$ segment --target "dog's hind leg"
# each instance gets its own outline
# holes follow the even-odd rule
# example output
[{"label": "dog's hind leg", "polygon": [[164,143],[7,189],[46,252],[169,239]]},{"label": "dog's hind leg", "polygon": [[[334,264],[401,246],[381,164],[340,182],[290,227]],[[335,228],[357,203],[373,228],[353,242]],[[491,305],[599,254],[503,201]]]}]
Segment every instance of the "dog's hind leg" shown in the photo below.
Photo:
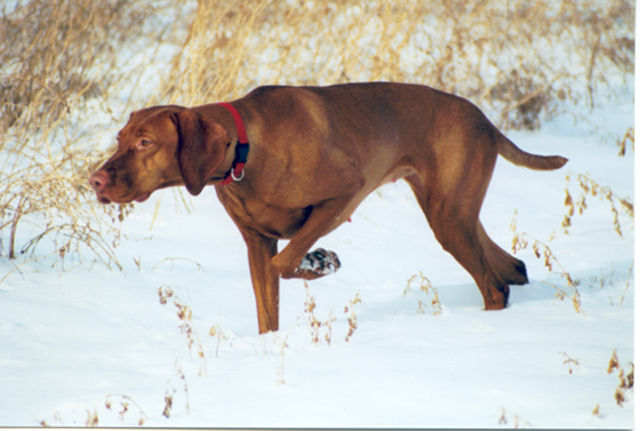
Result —
[{"label": "dog's hind leg", "polygon": [[523,285],[528,283],[527,271],[524,262],[512,256],[492,241],[488,236],[479,220],[477,226],[478,235],[486,256],[490,264],[498,276],[507,284]]},{"label": "dog's hind leg", "polygon": [[485,309],[490,310],[504,309],[507,305],[509,294],[509,283],[493,267],[492,262],[500,263],[501,267],[506,260],[503,255],[497,252],[496,247],[492,247],[486,234],[478,228],[478,216],[482,199],[477,199],[484,196],[483,190],[479,189],[466,191],[476,199],[466,199],[462,196],[429,190],[417,174],[406,178],[413,190],[418,202],[427,218],[436,238],[445,250],[449,252],[469,273],[476,283],[483,297]]}]

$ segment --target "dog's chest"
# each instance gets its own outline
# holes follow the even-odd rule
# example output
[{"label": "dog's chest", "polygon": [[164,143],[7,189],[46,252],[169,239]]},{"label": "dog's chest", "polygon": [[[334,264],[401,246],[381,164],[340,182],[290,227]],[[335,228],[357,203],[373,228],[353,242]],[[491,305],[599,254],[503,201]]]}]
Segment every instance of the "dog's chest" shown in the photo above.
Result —
[{"label": "dog's chest", "polygon": [[247,228],[257,231],[266,236],[281,239],[288,239],[297,233],[307,219],[311,211],[311,207],[296,209],[288,209],[268,204],[258,199],[245,198],[241,198],[231,193],[227,193],[218,191],[218,197],[228,213],[241,230]]}]

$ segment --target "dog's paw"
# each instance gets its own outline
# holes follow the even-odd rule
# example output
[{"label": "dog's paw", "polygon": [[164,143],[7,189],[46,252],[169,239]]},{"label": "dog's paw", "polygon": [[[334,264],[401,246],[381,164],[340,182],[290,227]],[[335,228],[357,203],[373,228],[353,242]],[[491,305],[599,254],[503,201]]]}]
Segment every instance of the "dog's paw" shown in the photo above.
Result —
[{"label": "dog's paw", "polygon": [[341,266],[341,264],[336,253],[319,248],[305,255],[292,277],[309,280],[316,279],[336,272]]}]

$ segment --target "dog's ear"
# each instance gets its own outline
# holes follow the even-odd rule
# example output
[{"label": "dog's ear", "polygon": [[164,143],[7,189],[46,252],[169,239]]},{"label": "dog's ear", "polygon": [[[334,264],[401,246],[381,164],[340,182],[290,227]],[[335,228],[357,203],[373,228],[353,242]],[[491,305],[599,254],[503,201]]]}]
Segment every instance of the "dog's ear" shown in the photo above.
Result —
[{"label": "dog's ear", "polygon": [[201,115],[191,110],[185,110],[179,113],[172,113],[172,119],[176,124],[178,135],[178,162],[181,174],[189,193],[198,196],[215,171],[224,160],[226,147],[230,140],[228,133],[220,124]]}]

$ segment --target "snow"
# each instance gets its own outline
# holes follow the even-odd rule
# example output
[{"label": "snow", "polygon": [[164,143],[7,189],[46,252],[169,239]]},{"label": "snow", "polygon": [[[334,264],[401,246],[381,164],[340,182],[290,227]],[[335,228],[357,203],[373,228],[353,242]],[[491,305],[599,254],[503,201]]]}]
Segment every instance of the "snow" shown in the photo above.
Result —
[{"label": "snow", "polygon": [[[513,287],[508,309],[497,312],[482,311],[482,298],[470,276],[438,245],[406,182],[386,185],[363,202],[351,220],[315,245],[337,253],[343,266],[338,272],[314,281],[290,280],[281,282],[280,331],[259,336],[244,241],[209,187],[197,198],[187,198],[195,210],[188,213],[172,191],[157,192],[125,219],[121,244],[116,250],[124,271],[111,270],[87,256],[83,265],[64,272],[51,258],[28,262],[29,256],[0,261],[0,316],[0,425],[18,426],[98,424],[102,426],[139,425],[162,427],[508,427],[632,428],[634,417],[634,390],[623,391],[626,400],[620,407],[613,396],[620,384],[619,371],[607,372],[614,350],[626,375],[634,361],[634,239],[633,220],[620,212],[622,238],[613,229],[610,203],[589,195],[585,214],[574,216],[567,234],[561,234],[567,173],[588,173],[594,181],[633,201],[634,153],[618,158],[616,144],[594,131],[593,124],[602,124],[620,138],[634,122],[632,100],[584,114],[591,123],[564,116],[547,123],[537,133],[507,132],[522,149],[539,154],[561,154],[571,161],[557,172],[535,172],[499,160],[480,218],[490,236],[506,250],[511,250],[513,218],[519,232],[524,232],[546,244],[578,285],[583,313],[577,313],[570,299],[560,300],[552,284],[569,291],[556,265],[552,274],[529,247],[516,255],[527,263],[530,285]],[[421,291],[419,280],[407,283],[416,274],[423,274],[436,290]],[[568,187],[575,199],[581,191],[574,177]],[[22,232],[17,244],[30,240],[28,232]],[[176,312],[188,305],[185,321]],[[313,317],[324,324],[314,332]],[[441,313],[432,303],[437,292]],[[152,216],[159,201],[159,217]]]}]

